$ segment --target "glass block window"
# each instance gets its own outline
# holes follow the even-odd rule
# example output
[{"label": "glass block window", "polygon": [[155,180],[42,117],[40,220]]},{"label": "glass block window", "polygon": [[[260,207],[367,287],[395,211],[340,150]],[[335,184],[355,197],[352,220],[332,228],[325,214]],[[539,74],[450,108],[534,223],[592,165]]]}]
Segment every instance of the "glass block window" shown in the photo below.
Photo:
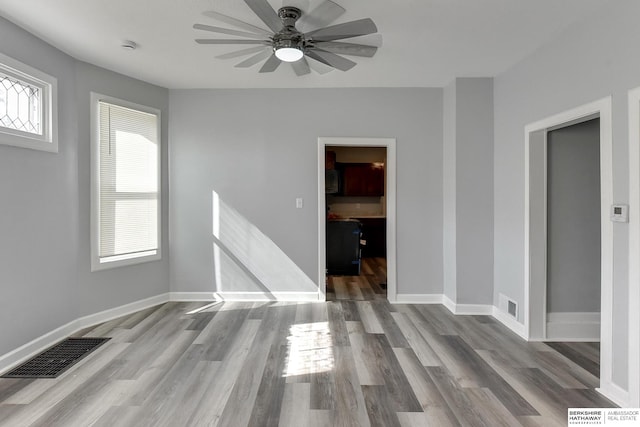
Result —
[{"label": "glass block window", "polygon": [[40,135],[41,131],[42,89],[38,87],[11,77],[5,74],[0,73],[0,125],[12,129]]},{"label": "glass block window", "polygon": [[58,152],[57,131],[57,80],[53,77],[3,54],[0,54],[0,144],[53,152]]}]

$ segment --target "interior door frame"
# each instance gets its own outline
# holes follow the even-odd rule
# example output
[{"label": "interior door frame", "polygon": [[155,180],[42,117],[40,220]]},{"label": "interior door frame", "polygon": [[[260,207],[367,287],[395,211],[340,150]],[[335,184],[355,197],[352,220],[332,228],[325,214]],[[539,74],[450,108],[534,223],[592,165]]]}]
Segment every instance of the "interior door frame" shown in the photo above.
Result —
[{"label": "interior door frame", "polygon": [[628,99],[629,129],[629,263],[629,288],[628,292],[629,302],[629,319],[628,332],[629,360],[628,367],[629,390],[628,407],[640,407],[640,276],[640,87],[629,90]]},{"label": "interior door frame", "polygon": [[[531,341],[543,341],[546,337],[546,250],[541,250],[541,246],[546,247],[546,219],[531,220],[533,215],[540,215],[541,210],[536,208],[532,215],[532,208],[537,203],[532,197],[532,174],[533,168],[546,167],[546,158],[542,161],[531,157],[531,140],[539,141],[532,134],[573,124],[596,117],[600,118],[600,173],[601,195],[601,300],[600,343],[600,392],[608,396],[612,396],[615,386],[612,381],[613,349],[613,225],[609,217],[609,210],[613,202],[612,111],[612,98],[607,97],[535,122],[525,126],[525,173],[524,276],[525,289],[524,320],[527,339]],[[532,237],[534,233],[544,241],[543,245],[532,246]],[[544,230],[538,229],[532,230],[532,224],[544,224]],[[532,275],[540,279],[532,281]],[[543,140],[546,146],[546,135]],[[545,321],[545,325],[538,324]],[[546,180],[546,170],[544,174]],[[546,206],[544,210],[546,216]]]},{"label": "interior door frame", "polygon": [[386,192],[385,196],[386,210],[386,248],[387,270],[387,298],[389,302],[397,302],[396,233],[396,138],[362,137],[318,137],[318,266],[319,300],[326,300],[326,209],[325,186],[325,152],[326,146],[382,147],[387,149],[386,174]]}]

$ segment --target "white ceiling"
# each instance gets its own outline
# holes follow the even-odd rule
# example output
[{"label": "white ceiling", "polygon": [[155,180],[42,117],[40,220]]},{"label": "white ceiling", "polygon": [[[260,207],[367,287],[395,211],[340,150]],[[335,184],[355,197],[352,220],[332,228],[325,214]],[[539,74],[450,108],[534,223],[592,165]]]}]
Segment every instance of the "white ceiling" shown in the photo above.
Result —
[{"label": "white ceiling", "polygon": [[[272,73],[258,74],[259,64],[247,69],[234,68],[239,59],[217,59],[213,56],[243,48],[231,46],[197,45],[194,38],[222,38],[217,35],[194,30],[191,25],[198,23],[234,28],[202,15],[202,11],[213,10],[259,26],[266,27],[241,0],[0,0],[0,14],[11,21],[78,59],[168,88],[340,87],[442,87],[456,77],[495,76],[550,41],[570,25],[614,1],[610,0],[403,0],[397,1],[373,0],[362,1],[333,0],[348,10],[336,23],[369,17],[375,21],[384,43],[373,58],[353,58],[359,65],[346,72],[336,70],[324,75],[313,73],[299,78],[286,63]],[[294,4],[306,10],[313,9],[321,0],[269,0],[274,8]],[[127,51],[120,46],[126,39],[135,41],[140,47],[134,51]]]}]

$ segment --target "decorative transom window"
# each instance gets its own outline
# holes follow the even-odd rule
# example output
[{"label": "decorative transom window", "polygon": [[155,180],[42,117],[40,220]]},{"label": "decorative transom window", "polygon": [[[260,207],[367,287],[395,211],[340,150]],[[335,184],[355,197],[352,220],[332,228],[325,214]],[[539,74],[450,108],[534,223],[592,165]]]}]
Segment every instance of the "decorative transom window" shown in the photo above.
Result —
[{"label": "decorative transom window", "polygon": [[0,54],[0,143],[8,145],[54,152],[58,151],[57,140],[56,106],[57,84],[56,79],[29,66],[4,55]]},{"label": "decorative transom window", "polygon": [[97,94],[92,94],[92,123],[93,127],[92,162],[92,271],[160,259],[160,111]]},{"label": "decorative transom window", "polygon": [[3,127],[35,134],[41,134],[41,109],[42,90],[41,88],[13,78],[0,72],[0,123]]}]

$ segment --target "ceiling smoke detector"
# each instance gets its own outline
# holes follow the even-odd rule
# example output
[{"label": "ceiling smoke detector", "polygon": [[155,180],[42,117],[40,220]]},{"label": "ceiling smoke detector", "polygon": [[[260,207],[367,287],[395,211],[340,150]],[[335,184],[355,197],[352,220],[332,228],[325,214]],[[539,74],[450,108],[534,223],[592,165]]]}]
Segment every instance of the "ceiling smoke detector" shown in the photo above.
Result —
[{"label": "ceiling smoke detector", "polygon": [[126,50],[135,50],[137,47],[138,46],[136,42],[129,40],[125,40],[121,45],[122,48]]}]

